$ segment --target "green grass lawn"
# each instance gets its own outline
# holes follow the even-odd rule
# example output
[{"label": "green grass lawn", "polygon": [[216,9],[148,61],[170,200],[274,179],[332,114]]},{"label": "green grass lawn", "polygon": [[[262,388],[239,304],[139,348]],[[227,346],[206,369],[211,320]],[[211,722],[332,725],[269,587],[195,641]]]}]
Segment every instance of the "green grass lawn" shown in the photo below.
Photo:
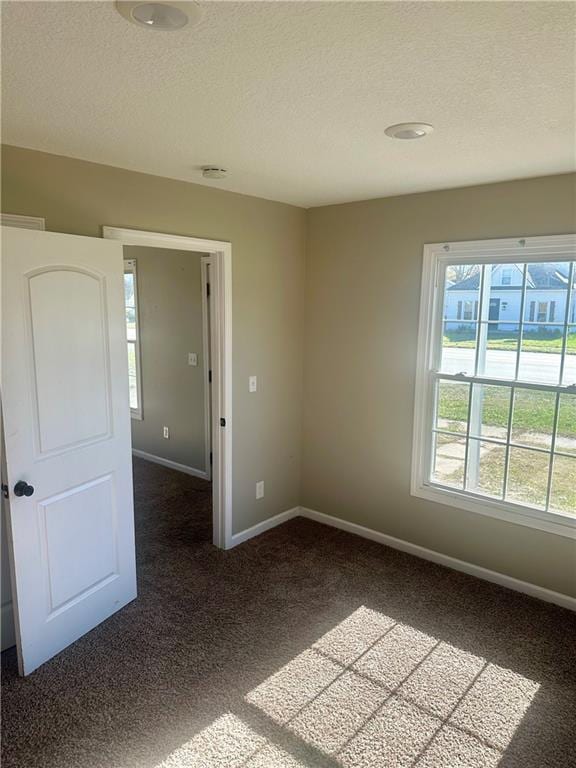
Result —
[{"label": "green grass lawn", "polygon": [[[545,506],[549,466],[549,455],[520,449],[511,449],[508,477],[506,500],[513,503],[528,504],[539,507]],[[550,509],[566,513],[576,514],[576,458],[572,459],[558,456],[554,459],[551,490]],[[501,498],[503,487],[504,465],[504,454],[502,449],[496,448],[485,452],[481,459],[478,488],[474,489],[480,493]],[[457,471],[445,478],[449,484],[461,481],[461,473]]]},{"label": "green grass lawn", "polygon": [[[521,434],[531,433],[550,435],[552,430],[555,404],[555,394],[541,391],[517,388],[515,394],[512,428],[514,438]],[[448,422],[450,431],[465,432],[468,409],[468,401],[469,385],[457,382],[440,381],[439,386],[438,419]],[[483,426],[491,428],[495,431],[507,429],[510,403],[510,389],[506,387],[483,385],[482,420]],[[561,394],[558,424],[558,437],[576,440],[576,394]]]},{"label": "green grass lawn", "polygon": [[[540,332],[536,333],[523,333],[522,350],[555,354],[560,353],[562,348],[562,333],[555,333]],[[475,332],[466,328],[446,331],[444,336],[443,345],[445,347],[476,348]],[[488,349],[508,351],[516,351],[519,337],[512,332],[494,331],[490,330],[488,336]],[[567,339],[567,354],[576,354],[576,332],[570,332]]]}]

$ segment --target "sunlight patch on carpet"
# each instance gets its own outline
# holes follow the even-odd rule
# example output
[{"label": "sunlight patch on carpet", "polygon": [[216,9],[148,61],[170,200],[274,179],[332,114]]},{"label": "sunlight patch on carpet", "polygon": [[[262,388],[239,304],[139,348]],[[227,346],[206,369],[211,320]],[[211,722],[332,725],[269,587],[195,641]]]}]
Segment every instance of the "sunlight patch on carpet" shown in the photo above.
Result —
[{"label": "sunlight patch on carpet", "polygon": [[247,695],[246,700],[308,744],[328,755],[345,768],[373,768],[384,765],[396,768],[407,766],[489,768],[497,766],[539,688],[538,683],[372,610],[362,607]]},{"label": "sunlight patch on carpet", "polygon": [[195,737],[172,753],[158,768],[241,768],[297,768],[305,768],[304,764],[298,761],[288,753],[270,742],[251,728],[234,714],[227,713],[199,733]]},{"label": "sunlight patch on carpet", "polygon": [[[518,727],[539,689],[539,683],[441,640],[418,629],[362,606],[246,695],[244,701],[265,718],[252,727],[233,713],[225,714],[168,757],[158,768],[303,768],[317,764],[316,756],[325,755],[329,765],[355,768],[497,768]],[[301,756],[309,751],[310,760]]]}]

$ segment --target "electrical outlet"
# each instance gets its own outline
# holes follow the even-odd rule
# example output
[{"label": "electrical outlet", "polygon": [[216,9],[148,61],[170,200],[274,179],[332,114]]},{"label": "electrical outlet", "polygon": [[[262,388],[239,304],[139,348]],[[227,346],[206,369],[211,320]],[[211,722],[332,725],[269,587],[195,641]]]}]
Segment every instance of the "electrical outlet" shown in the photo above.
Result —
[{"label": "electrical outlet", "polygon": [[258,481],[256,484],[256,499],[260,499],[264,497],[264,481]]},{"label": "electrical outlet", "polygon": [[163,428],[163,436],[165,439],[169,439],[169,427],[165,426]]},{"label": "electrical outlet", "polygon": [[197,366],[198,364],[198,354],[196,353],[189,353],[188,356],[188,364],[191,366]]},{"label": "electrical outlet", "polygon": [[254,375],[249,377],[249,392],[253,393],[257,391],[257,376]]}]

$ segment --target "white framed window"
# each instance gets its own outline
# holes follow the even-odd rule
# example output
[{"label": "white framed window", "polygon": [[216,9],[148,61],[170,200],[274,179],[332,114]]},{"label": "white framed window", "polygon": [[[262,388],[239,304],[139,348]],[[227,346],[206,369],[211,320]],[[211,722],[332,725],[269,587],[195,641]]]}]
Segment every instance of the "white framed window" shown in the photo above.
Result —
[{"label": "white framed window", "polygon": [[[576,235],[425,245],[419,331],[411,489],[413,495],[513,522],[576,538],[576,324],[573,319],[576,302]],[[490,309],[498,299],[500,282],[495,274],[500,264],[512,264],[522,276],[521,285],[506,287],[507,319],[491,317]],[[463,327],[463,308],[456,299],[464,288],[478,307]],[[538,293],[554,291],[554,305]]]},{"label": "white framed window", "polygon": [[512,277],[513,269],[511,268],[503,268],[502,271],[501,285],[506,286],[510,286],[512,281]]},{"label": "white framed window", "polygon": [[132,418],[143,420],[141,373],[140,341],[139,324],[137,277],[136,259],[124,259],[124,285],[128,364],[130,404],[130,409]]}]

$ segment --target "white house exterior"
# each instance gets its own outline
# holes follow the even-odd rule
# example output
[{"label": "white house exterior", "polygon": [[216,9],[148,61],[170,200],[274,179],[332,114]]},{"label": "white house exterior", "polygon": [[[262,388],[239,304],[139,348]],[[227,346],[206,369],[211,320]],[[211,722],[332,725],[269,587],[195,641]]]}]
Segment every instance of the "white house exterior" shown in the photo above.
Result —
[{"label": "white house exterior", "polygon": [[[569,294],[568,287],[569,267],[567,263],[529,264],[524,311],[524,321],[533,332],[547,331],[551,333],[560,332],[565,319],[566,305]],[[494,324],[490,327],[495,331],[513,331],[518,329],[522,297],[523,265],[500,264],[493,267],[491,278],[490,303],[488,320]],[[450,285],[445,292],[444,318],[446,330],[471,329],[478,318],[480,270],[472,275]],[[569,323],[576,323],[576,298],[570,308]]]}]

